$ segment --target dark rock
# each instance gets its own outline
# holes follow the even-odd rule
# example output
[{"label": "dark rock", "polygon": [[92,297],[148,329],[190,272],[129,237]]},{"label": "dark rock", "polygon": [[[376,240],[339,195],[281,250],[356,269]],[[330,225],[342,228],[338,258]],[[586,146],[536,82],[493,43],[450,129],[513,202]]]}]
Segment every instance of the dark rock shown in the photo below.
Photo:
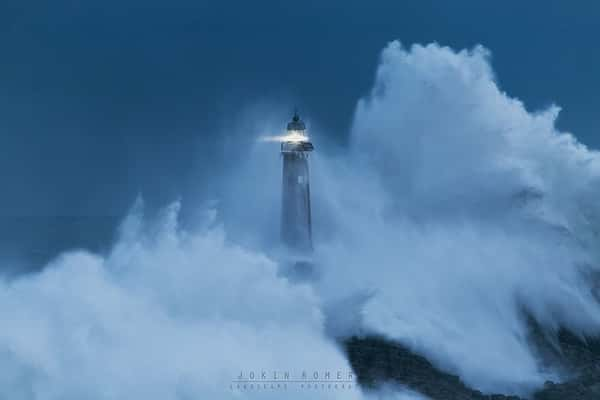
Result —
[{"label": "dark rock", "polygon": [[521,400],[515,396],[505,396],[500,394],[486,395],[465,385],[458,376],[443,372],[436,368],[425,358],[414,353],[401,344],[376,336],[352,337],[344,342],[347,355],[357,376],[358,382],[362,387],[374,389],[385,383],[398,383],[423,394],[435,400]]},{"label": "dark rock", "polygon": [[[500,394],[486,395],[465,385],[458,376],[441,371],[424,357],[414,353],[402,344],[377,336],[347,338],[343,343],[350,362],[357,376],[358,383],[364,388],[375,389],[385,384],[394,383],[405,386],[434,400],[523,400],[519,397]],[[531,343],[544,361],[554,368],[562,368],[568,376],[567,381],[560,383],[547,381],[541,389],[532,395],[534,400],[600,400],[600,338],[581,338],[562,328],[553,339],[545,334],[535,322],[531,321]]]}]

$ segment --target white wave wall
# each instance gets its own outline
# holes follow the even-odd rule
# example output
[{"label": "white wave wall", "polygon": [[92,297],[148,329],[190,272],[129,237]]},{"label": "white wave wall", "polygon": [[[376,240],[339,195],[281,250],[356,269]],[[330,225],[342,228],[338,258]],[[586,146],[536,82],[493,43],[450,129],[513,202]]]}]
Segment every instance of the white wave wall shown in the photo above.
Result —
[{"label": "white wave wall", "polygon": [[[124,223],[117,243],[109,255],[102,256],[79,250],[63,254],[38,274],[23,276],[14,281],[0,283],[0,397],[14,399],[155,399],[304,398],[307,394],[298,389],[278,390],[230,390],[230,384],[243,370],[247,379],[249,371],[289,371],[293,374],[302,371],[347,371],[351,369],[339,349],[324,336],[319,300],[308,285],[290,285],[286,279],[277,276],[277,265],[265,256],[228,243],[222,227],[207,220],[207,228],[194,235],[179,228],[177,222],[179,203],[174,203],[155,219],[142,217],[142,206],[139,202]],[[318,389],[310,393],[311,398],[358,398],[362,395],[357,389],[340,391]]]},{"label": "white wave wall", "polygon": [[544,369],[534,351],[529,347],[523,309],[530,313],[552,334],[561,325],[579,334],[594,335],[600,333],[600,308],[592,293],[589,273],[597,269],[597,240],[600,157],[569,134],[555,130],[558,107],[529,113],[521,102],[502,92],[495,82],[488,51],[481,47],[458,52],[435,44],[405,48],[393,41],[382,53],[373,89],[356,107],[348,154],[334,160],[317,153],[313,161],[313,189],[319,214],[327,215],[327,224],[337,227],[336,233],[317,242],[317,258],[325,271],[318,290],[337,311],[361,296],[366,299],[356,319],[333,318],[333,333],[340,335],[368,331],[380,333],[400,341],[434,361],[439,367],[459,375],[469,384],[484,391],[526,393],[550,378],[557,379],[557,371]]}]

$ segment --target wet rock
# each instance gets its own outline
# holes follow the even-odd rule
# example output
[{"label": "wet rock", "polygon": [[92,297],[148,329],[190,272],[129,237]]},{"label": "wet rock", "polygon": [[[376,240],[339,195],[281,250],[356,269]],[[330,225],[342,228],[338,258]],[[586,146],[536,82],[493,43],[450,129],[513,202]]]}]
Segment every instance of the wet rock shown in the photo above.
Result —
[{"label": "wet rock", "polygon": [[[350,362],[357,376],[358,384],[367,389],[375,389],[383,385],[393,383],[405,386],[434,400],[524,400],[519,397],[500,394],[484,394],[467,386],[459,377],[439,370],[423,356],[414,353],[402,344],[377,336],[347,338],[343,343]],[[548,336],[532,320],[531,325],[531,344],[549,366],[562,369],[568,378],[563,382],[546,382],[540,390],[533,394],[531,398],[535,400],[600,400],[600,338],[581,338],[562,328],[555,337]]]},{"label": "wet rock", "polygon": [[368,336],[366,337],[352,337],[344,342],[347,355],[358,379],[359,384],[366,388],[374,389],[385,383],[397,383],[423,394],[435,400],[521,400],[515,396],[506,396],[501,394],[487,395],[466,386],[458,376],[443,372],[436,368],[425,358],[414,353],[401,344],[376,336]]}]

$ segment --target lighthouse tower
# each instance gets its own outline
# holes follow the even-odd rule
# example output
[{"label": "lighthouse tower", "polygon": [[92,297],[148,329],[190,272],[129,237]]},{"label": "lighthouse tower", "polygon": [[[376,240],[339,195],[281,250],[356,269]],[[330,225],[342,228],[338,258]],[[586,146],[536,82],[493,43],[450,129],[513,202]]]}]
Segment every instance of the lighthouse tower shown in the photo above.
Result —
[{"label": "lighthouse tower", "polygon": [[287,134],[281,144],[281,153],[283,161],[282,200],[281,231],[282,242],[291,250],[300,253],[309,253],[312,249],[312,237],[310,191],[308,155],[313,150],[313,146],[306,134],[306,128],[304,123],[296,112],[287,126]]}]

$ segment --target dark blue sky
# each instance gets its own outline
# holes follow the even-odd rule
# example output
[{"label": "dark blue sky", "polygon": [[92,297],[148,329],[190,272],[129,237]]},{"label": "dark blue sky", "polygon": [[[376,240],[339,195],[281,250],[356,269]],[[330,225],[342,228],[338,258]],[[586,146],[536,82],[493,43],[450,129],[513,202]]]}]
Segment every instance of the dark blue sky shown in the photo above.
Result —
[{"label": "dark blue sky", "polygon": [[[0,208],[3,215],[98,215],[123,213],[138,192],[157,204],[187,193],[191,184],[202,185],[202,167],[218,159],[219,134],[228,118],[238,118],[238,110],[259,101],[296,104],[337,141],[343,144],[356,100],[370,89],[380,50],[391,40],[398,39],[406,45],[434,41],[460,49],[481,43],[492,51],[492,62],[502,89],[524,101],[530,110],[555,103],[563,107],[558,127],[571,131],[587,145],[600,149],[600,74],[600,4],[596,1],[428,1],[218,1],[182,0],[162,1],[105,0],[101,2],[8,0],[0,2]],[[282,125],[289,115],[282,115]]]}]

